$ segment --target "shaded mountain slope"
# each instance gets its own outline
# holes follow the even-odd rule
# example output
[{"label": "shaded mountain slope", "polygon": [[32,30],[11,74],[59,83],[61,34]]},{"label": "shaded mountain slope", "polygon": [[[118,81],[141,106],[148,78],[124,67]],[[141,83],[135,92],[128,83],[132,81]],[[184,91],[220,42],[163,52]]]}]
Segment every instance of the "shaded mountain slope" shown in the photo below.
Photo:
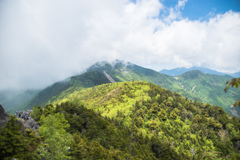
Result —
[{"label": "shaded mountain slope", "polygon": [[59,82],[56,83],[50,86],[43,90],[31,100],[25,108],[27,109],[33,107],[31,106],[38,105],[43,106],[50,102],[50,101],[55,99],[59,94],[65,91],[71,91],[71,89],[74,90],[75,88],[79,88],[84,89],[82,88],[87,88],[102,84],[106,83],[110,83],[110,82],[106,76],[102,73],[98,71],[90,71],[92,72],[87,72],[83,74],[78,76],[74,76],[67,79],[63,81]]},{"label": "shaded mountain slope", "polygon": [[[181,75],[177,78],[179,83],[182,87],[185,90],[189,92],[194,96],[196,96],[201,99],[202,102],[216,105],[221,106],[223,107],[225,111],[230,112],[232,104],[233,104],[234,100],[235,100],[239,99],[240,91],[234,88],[230,91],[226,93],[224,91],[225,86],[226,86],[225,82],[229,80],[229,76],[224,76],[207,74],[203,74],[202,72],[197,70],[193,70],[185,73]],[[239,108],[235,108],[238,110],[239,112]]]}]

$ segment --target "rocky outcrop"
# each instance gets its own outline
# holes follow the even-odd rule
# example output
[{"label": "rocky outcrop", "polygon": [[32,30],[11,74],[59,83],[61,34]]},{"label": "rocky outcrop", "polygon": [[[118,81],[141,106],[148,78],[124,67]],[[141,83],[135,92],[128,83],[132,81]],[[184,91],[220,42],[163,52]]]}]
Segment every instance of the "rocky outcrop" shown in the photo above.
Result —
[{"label": "rocky outcrop", "polygon": [[[40,126],[37,122],[35,122],[30,116],[30,112],[31,114],[32,110],[29,110],[25,111],[17,111],[19,112],[15,114],[15,116],[17,119],[15,123],[17,124],[21,124],[21,129],[24,133],[25,128],[28,128],[32,130],[38,130]],[[9,120],[8,115],[5,111],[2,105],[0,103],[0,128],[5,126],[6,122]],[[22,116],[24,115],[25,117]],[[29,118],[26,118],[27,117]]]},{"label": "rocky outcrop", "polygon": [[32,130],[38,130],[40,126],[39,124],[32,119],[24,121],[23,125],[27,128],[31,129]]},{"label": "rocky outcrop", "polygon": [[15,117],[18,118],[20,118],[23,126],[26,128],[28,128],[32,130],[39,130],[37,129],[41,126],[35,121],[33,121],[35,120],[31,118],[30,115],[32,111],[33,110],[28,110],[26,111],[18,111],[18,113],[16,113]]},{"label": "rocky outcrop", "polygon": [[33,110],[28,110],[26,111],[18,111],[18,113],[16,113],[15,117],[18,118],[22,118],[23,114],[25,116],[29,115],[27,116],[31,116],[30,115],[32,111]]},{"label": "rocky outcrop", "polygon": [[5,124],[8,120],[8,115],[5,111],[2,105],[0,103],[0,128],[5,126]]}]

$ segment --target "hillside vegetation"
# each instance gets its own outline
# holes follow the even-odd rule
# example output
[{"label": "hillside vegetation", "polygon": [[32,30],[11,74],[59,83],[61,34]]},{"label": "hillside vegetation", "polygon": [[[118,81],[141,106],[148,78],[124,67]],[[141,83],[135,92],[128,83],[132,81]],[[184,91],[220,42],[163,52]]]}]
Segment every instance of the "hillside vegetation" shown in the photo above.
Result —
[{"label": "hillside vegetation", "polygon": [[[197,97],[204,103],[208,103],[216,105],[223,107],[224,110],[230,113],[231,107],[229,106],[232,106],[234,101],[238,99],[240,94],[240,91],[236,89],[231,89],[227,94],[223,91],[226,86],[226,82],[231,79],[227,76],[212,75],[208,74],[203,74],[202,72],[198,71],[190,71],[183,74],[178,77],[178,81],[179,85],[181,85],[183,89],[191,93],[193,97]],[[179,93],[181,94],[181,90]],[[237,110],[239,111],[238,107]]]},{"label": "hillside vegetation", "polygon": [[76,88],[80,88],[82,89],[91,87],[106,83],[110,83],[110,82],[104,74],[105,73],[103,73],[96,71],[91,71],[78,76],[74,76],[67,79],[63,81],[55,83],[52,85],[46,88],[40,92],[30,101],[28,103],[24,108],[25,109],[27,109],[31,108],[35,105],[44,106],[49,103],[53,100],[60,94],[63,92],[76,90],[74,89]]},{"label": "hillside vegetation", "polygon": [[[231,77],[227,76],[214,75],[210,74],[205,74],[200,71],[196,70],[190,71],[183,74],[178,77],[174,77],[162,74],[150,69],[148,69],[129,63],[124,63],[120,61],[116,61],[114,64],[106,63],[108,62],[97,63],[88,69],[91,71],[106,71],[117,81],[123,81],[121,82],[130,81],[146,81],[160,86],[164,88],[180,94],[185,97],[187,97],[192,100],[196,100],[200,102],[206,103],[210,103],[212,105],[218,105],[222,107],[226,111],[232,115],[231,109],[231,105],[238,99],[240,94],[240,90],[233,89],[225,94],[224,90],[227,81],[231,80]],[[240,110],[237,108],[238,113],[240,113]]]},{"label": "hillside vegetation", "polygon": [[[50,103],[43,108],[39,107],[34,107],[31,115],[36,121],[40,123],[39,133],[40,137],[33,132],[29,131],[24,131],[18,125],[14,123],[15,119],[13,117],[6,125],[6,127],[0,129],[0,152],[3,159],[9,159],[13,158],[24,159],[143,159],[216,159],[240,159],[240,121],[235,117],[231,117],[220,107],[188,100],[180,95],[150,83],[149,82],[121,82],[105,84],[82,90],[81,86],[70,92],[63,92]],[[6,146],[4,143],[12,144]]]},{"label": "hillside vegetation", "polygon": [[240,136],[239,128],[240,126],[239,119],[229,116],[221,107],[200,103],[196,101],[189,101],[178,94],[162,88],[153,84],[146,82],[132,82],[122,83],[106,84],[83,90],[75,91],[70,94],[62,95],[62,99],[57,99],[51,103],[57,105],[68,101],[81,100],[87,108],[92,109],[103,117],[114,119],[115,124],[129,128],[134,128],[134,132],[150,139],[154,137],[161,141],[171,144],[171,148],[179,155],[189,158],[205,156],[223,157],[228,156],[238,151]]}]

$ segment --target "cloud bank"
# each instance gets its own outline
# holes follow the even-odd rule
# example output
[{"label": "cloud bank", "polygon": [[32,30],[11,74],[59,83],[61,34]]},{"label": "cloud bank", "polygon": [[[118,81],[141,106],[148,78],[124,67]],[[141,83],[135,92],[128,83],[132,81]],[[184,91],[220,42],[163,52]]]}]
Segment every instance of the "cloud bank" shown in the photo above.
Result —
[{"label": "cloud bank", "polygon": [[224,14],[218,15],[206,21],[191,21],[186,18],[181,17],[181,12],[188,0],[179,0],[174,8],[166,8],[162,3],[157,0],[137,0],[135,4],[127,0],[103,0],[99,1],[91,0],[85,1],[71,0],[67,1],[63,0],[43,0],[39,1],[27,0],[12,1],[2,0],[0,3],[0,71],[0,89],[17,88],[39,88],[44,87],[56,81],[64,79],[72,75],[77,74],[83,71],[92,64],[98,61],[120,59],[158,70],[165,68],[201,66],[206,67],[220,71],[229,72],[240,71],[240,12],[229,11]]}]

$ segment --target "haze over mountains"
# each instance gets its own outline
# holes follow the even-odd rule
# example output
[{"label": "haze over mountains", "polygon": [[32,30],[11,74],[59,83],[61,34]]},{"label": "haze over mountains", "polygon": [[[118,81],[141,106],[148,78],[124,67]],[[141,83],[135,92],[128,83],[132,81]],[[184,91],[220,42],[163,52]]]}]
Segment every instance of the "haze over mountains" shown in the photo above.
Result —
[{"label": "haze over mountains", "polygon": [[[83,89],[107,83],[110,83],[114,81],[118,82],[135,81],[146,81],[158,85],[162,87],[178,93],[192,100],[196,100],[200,102],[207,103],[220,106],[226,111],[232,115],[238,113],[231,110],[231,106],[239,96],[239,90],[233,89],[229,90],[226,94],[224,91],[225,83],[232,78],[226,75],[221,75],[205,74],[200,71],[196,70],[189,71],[177,77],[170,76],[165,74],[162,74],[150,69],[144,68],[140,66],[127,62],[117,60],[110,63],[105,61],[99,62],[95,64],[88,68],[86,72],[80,75],[74,76],[68,78],[63,81],[57,82],[50,86],[38,92],[33,92],[37,94],[33,94],[20,99],[23,101],[18,103],[18,106],[14,105],[11,99],[2,101],[4,106],[6,106],[6,111],[13,112],[16,107],[25,108],[30,108],[36,105],[43,106],[53,101],[57,98],[63,93],[72,93],[77,88]],[[18,97],[23,97],[23,95],[19,93]]]},{"label": "haze over mountains", "polygon": [[158,72],[161,73],[166,74],[172,76],[177,76],[189,71],[196,70],[198,70],[202,72],[203,73],[207,74],[222,75],[228,75],[234,77],[240,77],[240,72],[230,73],[224,73],[213,70],[208,68],[200,67],[193,67],[189,68],[181,67],[183,68],[179,68],[169,69],[171,70],[164,69]]}]

